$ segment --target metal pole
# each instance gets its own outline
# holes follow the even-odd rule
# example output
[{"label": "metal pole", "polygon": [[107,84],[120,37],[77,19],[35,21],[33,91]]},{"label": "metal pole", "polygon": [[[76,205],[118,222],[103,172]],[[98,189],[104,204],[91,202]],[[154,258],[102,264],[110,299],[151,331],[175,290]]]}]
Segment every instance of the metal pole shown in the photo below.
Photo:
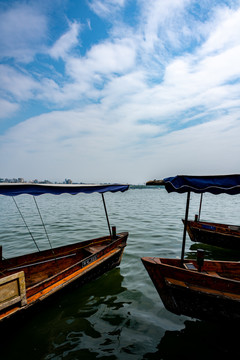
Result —
[{"label": "metal pole", "polygon": [[190,190],[187,195],[186,211],[185,214],[184,228],[183,237],[182,247],[181,258],[181,266],[183,266],[184,258],[185,246],[186,238],[187,224],[189,208],[190,198]]},{"label": "metal pole", "polygon": [[198,221],[200,221],[200,217],[202,204],[203,193],[201,193],[200,201],[199,210]]},{"label": "metal pole", "polygon": [[108,225],[110,236],[112,238],[111,228],[110,225],[107,211],[104,197],[103,193],[100,195],[102,195],[103,205],[104,203],[104,208],[105,212]]}]

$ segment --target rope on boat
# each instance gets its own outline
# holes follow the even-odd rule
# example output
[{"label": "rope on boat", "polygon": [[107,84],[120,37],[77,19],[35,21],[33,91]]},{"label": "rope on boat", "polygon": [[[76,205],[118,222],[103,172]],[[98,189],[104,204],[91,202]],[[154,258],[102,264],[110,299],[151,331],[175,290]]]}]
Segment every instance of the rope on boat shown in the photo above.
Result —
[{"label": "rope on boat", "polygon": [[[56,260],[56,256],[52,247],[51,242],[48,235],[40,210],[36,200],[35,196],[33,196],[35,203],[37,209],[42,223],[42,225],[45,231],[46,236],[50,246],[50,248]],[[28,226],[20,209],[14,197],[12,195],[12,198],[27,229],[33,241],[39,252],[40,252],[40,250]],[[108,226],[110,235],[110,239],[112,239],[112,234],[110,225],[107,211],[105,201],[103,193],[102,195],[101,193],[103,202]],[[92,244],[99,244],[110,240],[107,238],[108,239],[104,239],[97,242],[90,243],[89,246]],[[4,259],[8,261],[10,260],[6,259]],[[84,247],[85,246],[81,247],[84,248]]]},{"label": "rope on boat", "polygon": [[31,237],[39,252],[40,252],[40,250],[30,230],[27,224],[21,211],[14,197],[12,197],[13,200],[20,214],[25,225],[28,230],[29,233]]},{"label": "rope on boat", "polygon": [[44,228],[46,236],[50,246],[52,252],[55,257],[55,254],[51,244],[51,242],[48,235],[45,225],[43,221],[43,219],[41,215],[40,210],[37,203],[35,196],[33,196],[35,203],[36,206],[41,220],[43,228]]}]

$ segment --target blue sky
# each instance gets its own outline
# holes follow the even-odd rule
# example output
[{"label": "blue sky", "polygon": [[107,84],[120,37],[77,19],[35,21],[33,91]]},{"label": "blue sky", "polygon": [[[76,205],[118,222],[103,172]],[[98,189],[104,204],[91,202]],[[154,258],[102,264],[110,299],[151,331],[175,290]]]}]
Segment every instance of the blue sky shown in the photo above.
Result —
[{"label": "blue sky", "polygon": [[240,97],[240,1],[202,0],[57,0],[27,1],[0,0],[0,178],[24,177],[27,181],[33,179],[59,181],[69,178],[77,182],[116,182],[141,183],[154,178],[162,178],[179,174],[214,174],[239,173]]}]

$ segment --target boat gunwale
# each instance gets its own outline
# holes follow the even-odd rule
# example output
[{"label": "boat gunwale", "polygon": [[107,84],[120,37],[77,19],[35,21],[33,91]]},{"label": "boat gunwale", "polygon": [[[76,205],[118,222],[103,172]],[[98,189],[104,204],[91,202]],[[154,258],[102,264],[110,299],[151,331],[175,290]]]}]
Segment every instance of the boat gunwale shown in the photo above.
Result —
[{"label": "boat gunwale", "polygon": [[[188,225],[195,228],[195,229],[199,229],[205,232],[205,231],[214,232],[221,232],[221,236],[222,235],[230,236],[228,235],[230,235],[238,237],[240,236],[240,226],[238,225],[228,224],[224,224],[206,221],[199,221],[201,220],[196,221],[192,220],[188,220],[187,222],[187,226]],[[202,223],[204,225],[215,227],[215,229],[201,227]],[[233,229],[230,227],[234,227],[239,228],[239,230]],[[220,230],[226,231],[226,234]],[[183,223],[186,220],[182,219]]]},{"label": "boat gunwale", "polygon": [[56,282],[55,281],[56,286],[48,286],[40,291],[36,293],[31,295],[27,294],[27,299],[30,300],[25,306],[18,306],[7,308],[6,309],[5,313],[3,312],[0,313],[0,326],[5,325],[7,321],[11,320],[14,321],[16,315],[21,314],[25,314],[25,312],[32,308],[37,304],[39,304],[48,299],[51,299],[52,295],[57,295],[61,291],[65,290],[69,286],[78,281],[84,276],[90,272],[116,255],[120,253],[119,258],[121,258],[121,254],[123,251],[124,247],[120,248],[115,248],[110,251],[95,261],[88,264],[87,266],[69,274]]},{"label": "boat gunwale", "polygon": [[32,262],[33,258],[39,259],[42,258],[46,259],[47,258],[54,258],[54,256],[59,256],[64,253],[65,254],[66,254],[65,250],[69,250],[69,254],[70,253],[75,250],[79,250],[79,245],[83,245],[83,249],[89,243],[102,240],[111,241],[110,237],[108,234],[107,236],[103,236],[98,238],[81,241],[78,242],[65,245],[61,245],[53,248],[54,249],[45,249],[38,252],[38,251],[9,258],[4,259],[0,261],[0,269],[2,264],[6,266],[6,263],[11,261],[17,263],[22,261],[20,260],[26,260],[25,264],[28,264],[28,257]]},{"label": "boat gunwale", "polygon": [[[107,253],[107,249],[108,250],[110,251],[116,247],[118,242],[120,243],[119,245],[121,245],[122,240],[126,237],[128,233],[122,233],[122,236],[120,236],[115,240],[98,251],[95,252],[71,265],[67,268],[63,269],[59,272],[56,273],[50,277],[45,279],[42,281],[28,288],[27,289],[27,297],[31,295],[28,294],[35,289],[39,288],[37,287],[42,287],[46,288],[49,286],[46,284],[50,282],[53,283],[55,282],[53,281],[56,277],[60,277],[62,280],[64,277],[64,273],[68,273],[69,272],[73,273],[74,272],[73,268],[79,269],[83,269],[89,265],[90,264],[86,264],[86,265],[81,267],[81,263],[84,261],[88,261],[89,260],[93,257],[97,256],[96,261],[98,260]],[[118,246],[122,248],[126,246],[124,243],[124,245],[120,246]],[[52,260],[54,261],[54,257]]]},{"label": "boat gunwale", "polygon": [[[150,264],[151,267],[156,266],[162,269],[161,277],[164,279],[170,276],[166,272],[170,272],[180,276],[182,280],[194,284],[194,281],[197,280],[199,281],[199,285],[201,285],[201,281],[205,281],[210,286],[214,288],[214,289],[221,285],[225,285],[226,288],[230,289],[234,292],[240,292],[240,281],[227,277],[222,276],[221,272],[217,271],[218,276],[211,274],[211,272],[214,273],[214,270],[205,269],[206,273],[204,273],[204,266],[201,273],[195,270],[190,270],[180,266],[180,259],[149,257],[143,257],[142,261],[148,272],[146,264]],[[240,262],[228,261],[219,261],[205,260],[204,263],[213,265],[217,264],[224,265],[230,264],[231,265],[238,264],[240,269]],[[196,259],[188,259],[183,261],[186,263],[192,263],[196,264]],[[161,260],[166,261],[170,260],[170,262],[179,262],[179,266],[173,265],[166,262],[162,262]],[[153,261],[153,259],[158,259],[160,262]],[[184,279],[184,275],[187,275],[187,278]],[[209,273],[206,272],[209,271]]]}]

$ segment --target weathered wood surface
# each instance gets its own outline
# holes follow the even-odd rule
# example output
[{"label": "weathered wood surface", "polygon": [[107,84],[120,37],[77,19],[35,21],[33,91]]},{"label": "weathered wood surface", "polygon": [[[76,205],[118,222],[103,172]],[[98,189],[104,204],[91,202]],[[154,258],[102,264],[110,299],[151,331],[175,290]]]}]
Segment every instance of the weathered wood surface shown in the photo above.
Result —
[{"label": "weathered wood surface", "polygon": [[159,185],[157,186],[161,185],[165,185],[165,184],[164,180],[158,180],[154,179],[156,180],[151,180],[147,182],[146,181],[146,185]]},{"label": "weathered wood surface", "polygon": [[24,272],[22,271],[17,273],[16,273],[5,277],[0,279],[0,310],[4,309],[8,307],[17,303],[21,303],[21,307],[27,304],[26,297],[26,292],[25,281]]},{"label": "weathered wood surface", "polygon": [[[0,281],[4,282],[6,278],[15,277],[20,271],[25,279],[25,302],[22,302],[22,306],[14,303],[6,303],[0,310],[0,321],[10,317],[20,311],[27,308],[57,292],[67,286],[76,281],[81,284],[85,283],[97,277],[116,266],[120,263],[122,254],[127,241],[128,233],[120,233],[116,239],[112,239],[108,236],[79,243],[60,247],[54,249],[54,253],[50,250],[35,253],[0,261]],[[1,286],[0,288],[0,300],[1,298]]]},{"label": "weathered wood surface", "polygon": [[[142,261],[160,296],[165,306],[168,310],[177,314],[181,314],[201,319],[222,321],[221,320],[240,321],[240,262],[215,261],[205,260],[201,272],[194,270],[189,270],[181,266],[179,259],[143,258]],[[195,260],[186,260],[187,263],[193,263],[197,269],[198,266]]]},{"label": "weathered wood surface", "polygon": [[187,223],[187,231],[191,240],[194,242],[198,242],[205,243],[209,245],[217,246],[230,249],[240,250],[240,227],[235,225],[230,225],[217,223],[197,221],[192,221],[188,220]]}]

